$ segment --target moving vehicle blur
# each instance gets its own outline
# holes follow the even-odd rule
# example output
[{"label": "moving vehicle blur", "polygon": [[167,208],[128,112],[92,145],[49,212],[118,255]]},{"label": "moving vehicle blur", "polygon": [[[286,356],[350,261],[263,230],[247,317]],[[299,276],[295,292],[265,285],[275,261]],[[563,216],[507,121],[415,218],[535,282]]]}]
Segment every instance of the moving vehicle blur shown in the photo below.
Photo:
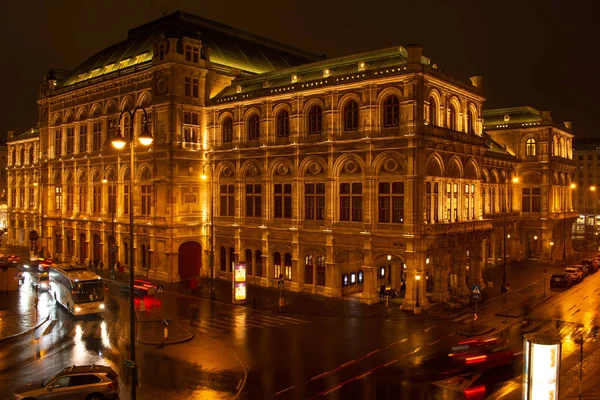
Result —
[{"label": "moving vehicle blur", "polygon": [[504,339],[493,338],[484,340],[475,339],[459,342],[456,346],[452,347],[449,357],[462,367],[479,369],[480,368],[486,368],[494,366],[505,365],[511,363],[515,360],[519,353],[516,353],[509,349],[509,341]]}]

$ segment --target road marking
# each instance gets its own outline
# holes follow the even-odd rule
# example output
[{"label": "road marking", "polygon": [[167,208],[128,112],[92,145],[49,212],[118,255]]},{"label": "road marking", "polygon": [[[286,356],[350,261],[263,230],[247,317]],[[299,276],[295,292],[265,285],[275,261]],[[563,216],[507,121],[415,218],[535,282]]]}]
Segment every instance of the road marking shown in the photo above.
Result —
[{"label": "road marking", "polygon": [[453,333],[448,334],[448,337],[452,336],[456,333],[455,332],[451,332]]},{"label": "road marking", "polygon": [[572,316],[573,316],[579,312],[580,312],[580,309],[577,309],[573,314],[572,312]]},{"label": "road marking", "polygon": [[327,372],[324,372],[319,375],[315,376],[309,379],[311,380],[311,381],[316,379],[320,379],[319,378],[329,374],[331,372],[325,371]]},{"label": "road marking", "polygon": [[326,395],[341,388],[342,386],[343,385],[339,385],[323,393],[323,395]]},{"label": "road marking", "polygon": [[588,298],[587,294],[582,300],[586,300],[584,299]]},{"label": "road marking", "polygon": [[240,386],[241,387],[243,381],[244,380],[240,379],[237,386],[236,387],[236,391],[239,390]]},{"label": "road marking", "polygon": [[574,304],[573,306],[569,308],[569,311],[576,307],[578,305]]},{"label": "road marking", "polygon": [[362,379],[363,378],[371,374],[371,372],[367,372],[359,376],[356,380]]},{"label": "road marking", "polygon": [[428,327],[428,328],[423,331],[426,332],[427,332],[432,329],[436,327],[438,325],[433,325],[435,326]]},{"label": "road marking", "polygon": [[389,362],[386,364],[385,365],[386,367],[392,364],[397,362],[399,360],[395,359],[397,360],[393,360]]},{"label": "road marking", "polygon": [[431,343],[429,343],[429,346],[431,346],[441,341],[439,340],[437,340]]},{"label": "road marking", "polygon": [[353,363],[355,363],[356,360],[353,360],[346,363],[341,365],[342,368],[344,368],[344,367]]},{"label": "road marking", "polygon": [[278,395],[290,390],[296,387],[294,386],[290,386],[292,387],[289,387],[280,391],[275,393],[275,395]]},{"label": "road marking", "polygon": [[395,343],[402,343],[407,341],[408,339],[409,338],[405,338],[403,339],[398,342]]},{"label": "road marking", "polygon": [[376,350],[375,350],[367,354],[367,356],[371,356],[371,355],[376,353],[380,351],[382,349],[378,349]]}]

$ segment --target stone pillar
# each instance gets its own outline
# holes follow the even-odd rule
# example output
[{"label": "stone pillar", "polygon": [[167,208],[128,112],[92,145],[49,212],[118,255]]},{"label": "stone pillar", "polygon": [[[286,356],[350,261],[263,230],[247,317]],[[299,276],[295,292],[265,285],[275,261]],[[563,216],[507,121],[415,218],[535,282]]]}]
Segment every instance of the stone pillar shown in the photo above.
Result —
[{"label": "stone pillar", "polygon": [[[298,232],[294,232],[292,242],[292,269],[293,273],[292,280],[290,287],[291,291],[299,292],[303,290],[304,286],[305,277],[304,276],[305,272],[303,263],[299,263],[299,255]],[[316,265],[313,265],[313,268],[316,269]],[[315,264],[314,260],[312,264]]]},{"label": "stone pillar", "polygon": [[448,300],[449,294],[447,286],[449,269],[448,265],[434,265],[434,272],[433,276],[434,282],[433,296],[432,297],[434,301],[440,302],[444,302]]},{"label": "stone pillar", "polygon": [[268,232],[265,228],[262,235],[262,264],[264,280],[264,285],[261,283],[262,286],[266,286],[268,287],[276,285],[274,281],[274,272],[272,264],[272,256],[269,252],[269,247]]},{"label": "stone pillar", "polygon": [[[363,266],[364,277],[364,281],[363,290],[361,297],[361,302],[370,305],[375,304],[379,302],[378,274],[378,269],[375,267]],[[341,274],[340,277],[341,280]]]},{"label": "stone pillar", "polygon": [[464,294],[470,292],[466,285],[466,249],[460,245],[459,250],[460,255],[458,260],[453,260],[454,265],[453,265],[457,275],[457,281],[456,288],[455,292],[459,294]]},{"label": "stone pillar", "polygon": [[396,258],[392,258],[391,262],[391,273],[392,271],[391,280],[391,286],[399,293],[401,288],[402,282],[402,272],[403,264],[402,260]]},{"label": "stone pillar", "polygon": [[483,279],[482,270],[482,260],[481,253],[477,252],[478,251],[474,251],[470,253],[470,266],[469,270],[470,276],[470,282],[471,286],[474,285],[478,285],[482,288],[486,286],[485,280]]},{"label": "stone pillar", "polygon": [[[419,253],[412,253],[407,261],[408,267],[406,271],[406,294],[400,309],[407,310],[413,310],[416,305],[417,293],[418,290],[419,305],[423,311],[431,307],[426,296],[425,279],[425,262],[426,256],[424,252]],[[417,281],[416,276],[420,275],[420,280]]]}]

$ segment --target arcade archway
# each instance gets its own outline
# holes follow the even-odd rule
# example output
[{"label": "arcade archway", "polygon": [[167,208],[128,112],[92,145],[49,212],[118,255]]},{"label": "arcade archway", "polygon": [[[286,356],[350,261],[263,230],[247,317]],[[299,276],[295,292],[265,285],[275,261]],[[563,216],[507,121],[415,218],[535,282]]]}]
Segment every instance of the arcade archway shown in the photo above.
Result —
[{"label": "arcade archway", "polygon": [[196,242],[184,242],[179,248],[178,269],[180,280],[186,280],[192,277],[200,275],[202,255],[202,246]]}]

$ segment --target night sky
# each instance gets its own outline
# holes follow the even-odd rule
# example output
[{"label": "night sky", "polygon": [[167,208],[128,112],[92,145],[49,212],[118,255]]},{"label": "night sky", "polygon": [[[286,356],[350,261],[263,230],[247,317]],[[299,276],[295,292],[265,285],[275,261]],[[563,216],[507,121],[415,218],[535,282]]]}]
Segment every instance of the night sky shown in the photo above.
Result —
[{"label": "night sky", "polygon": [[3,78],[0,113],[0,131],[4,135],[9,128],[21,132],[37,124],[37,108],[38,84],[50,68],[73,69],[91,55],[127,37],[127,30],[179,9],[316,53],[334,57],[394,46],[418,43],[424,45],[424,55],[430,57],[440,69],[466,81],[470,75],[483,74],[486,108],[530,105],[538,109],[550,109],[555,121],[571,120],[577,137],[600,136],[594,121],[598,116],[600,81],[598,70],[598,53],[600,1],[411,1],[368,1],[280,0],[276,1],[190,0],[147,1],[115,0],[89,1],[56,0],[52,1],[2,1],[0,7],[0,71]]}]

